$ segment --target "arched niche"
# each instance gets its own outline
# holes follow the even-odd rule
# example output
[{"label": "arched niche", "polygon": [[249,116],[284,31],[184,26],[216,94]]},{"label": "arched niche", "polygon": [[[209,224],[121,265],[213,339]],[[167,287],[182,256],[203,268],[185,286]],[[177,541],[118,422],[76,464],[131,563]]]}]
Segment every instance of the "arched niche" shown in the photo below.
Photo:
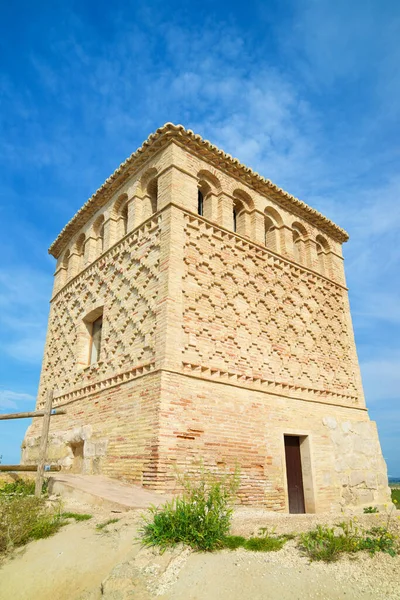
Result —
[{"label": "arched niche", "polygon": [[117,222],[117,237],[120,238],[127,234],[128,230],[128,195],[125,193],[119,196],[115,202],[113,208],[113,216]]},{"label": "arched niche", "polygon": [[200,170],[197,175],[198,184],[197,186],[198,192],[197,203],[197,211],[199,215],[211,220],[217,220],[218,206],[217,208],[218,196],[221,191],[221,184],[217,177],[207,170]]},{"label": "arched niche", "polygon": [[250,214],[254,209],[254,203],[250,195],[242,190],[238,189],[233,192],[232,224],[232,228],[234,232],[244,236],[250,237]]},{"label": "arched niche", "polygon": [[141,177],[140,184],[142,199],[142,217],[144,221],[157,211],[158,197],[158,174],[157,169],[154,167],[147,170]]},{"label": "arched niche", "polygon": [[321,274],[328,276],[330,272],[330,247],[328,242],[322,235],[316,235],[316,248],[318,263],[318,269]]},{"label": "arched niche", "polygon": [[292,225],[293,255],[295,261],[306,266],[308,262],[307,257],[307,253],[306,242],[308,238],[308,233],[306,229],[302,224],[298,222],[294,222]]},{"label": "arched niche", "polygon": [[94,237],[96,241],[96,256],[100,256],[104,252],[105,248],[104,239],[104,230],[105,222],[104,215],[100,215],[96,220],[93,225],[93,229]]},{"label": "arched niche", "polygon": [[266,247],[275,252],[280,252],[280,228],[283,224],[283,220],[278,211],[271,207],[267,207],[264,211],[264,242]]}]

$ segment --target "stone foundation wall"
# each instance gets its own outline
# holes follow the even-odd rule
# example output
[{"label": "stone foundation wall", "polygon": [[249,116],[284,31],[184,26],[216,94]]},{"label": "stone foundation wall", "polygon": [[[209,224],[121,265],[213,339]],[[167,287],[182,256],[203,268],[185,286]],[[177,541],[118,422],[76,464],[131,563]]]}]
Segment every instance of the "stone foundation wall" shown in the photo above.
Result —
[{"label": "stone foundation wall", "polygon": [[[200,465],[219,473],[231,472],[239,465],[241,481],[238,499],[245,504],[263,505],[270,510],[288,512],[284,443],[284,435],[299,435],[302,440],[302,463],[307,512],[335,511],[390,503],[385,462],[382,456],[375,424],[370,421],[365,410],[279,396],[175,373],[157,372],[66,405],[69,414],[51,419],[48,460],[71,472],[91,474],[101,473],[143,485],[157,491],[177,492],[176,472],[189,473],[198,470]],[[37,419],[29,428],[23,444],[22,463],[37,463],[41,428],[41,422]]]},{"label": "stone foundation wall", "polygon": [[265,505],[267,509],[288,512],[284,447],[284,434],[300,435],[305,442],[302,457],[307,512],[335,511],[366,505],[381,505],[390,501],[385,463],[382,456],[375,424],[369,420],[367,411],[283,397],[180,375],[163,373],[160,415],[159,478],[166,483],[160,484],[162,489],[173,490],[175,486],[174,471],[189,472],[202,462],[205,467],[220,471],[233,470],[237,463],[241,469],[241,485],[239,495],[242,503]]}]

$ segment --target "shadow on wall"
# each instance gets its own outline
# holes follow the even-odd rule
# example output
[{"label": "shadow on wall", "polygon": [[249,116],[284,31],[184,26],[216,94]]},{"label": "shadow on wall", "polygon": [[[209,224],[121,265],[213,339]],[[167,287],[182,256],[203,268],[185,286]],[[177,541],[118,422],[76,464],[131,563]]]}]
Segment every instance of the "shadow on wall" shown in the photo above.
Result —
[{"label": "shadow on wall", "polygon": [[79,474],[83,472],[84,445],[84,441],[83,440],[79,441],[70,443],[70,447],[72,452],[73,457],[73,461],[71,465],[71,470],[70,468],[71,473]]}]

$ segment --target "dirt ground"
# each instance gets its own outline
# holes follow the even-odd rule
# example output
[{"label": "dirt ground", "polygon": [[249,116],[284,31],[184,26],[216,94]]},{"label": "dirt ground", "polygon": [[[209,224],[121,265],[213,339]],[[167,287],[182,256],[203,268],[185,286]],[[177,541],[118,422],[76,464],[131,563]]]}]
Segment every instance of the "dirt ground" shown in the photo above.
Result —
[{"label": "dirt ground", "polygon": [[[209,554],[195,553],[182,547],[160,555],[157,551],[143,548],[135,540],[142,510],[116,513],[70,501],[64,510],[91,513],[94,517],[89,521],[72,523],[62,528],[54,537],[33,542],[6,560],[0,567],[0,600],[150,600],[156,598],[163,600],[242,600],[247,597],[253,600],[302,600],[307,599],[340,600],[400,600],[400,557],[393,558],[382,553],[371,558],[367,553],[359,553],[353,558],[345,558],[333,564],[311,563],[299,553],[295,541],[289,541],[280,552],[264,553],[249,552],[242,549]],[[267,527],[277,533],[298,532],[306,530],[318,523],[332,523],[344,519],[326,515],[277,515],[254,509],[238,509],[234,516],[232,533],[250,535],[258,532],[259,527]],[[362,524],[378,524],[383,515],[361,515],[359,519]],[[118,522],[98,532],[95,525],[111,518],[120,518]],[[396,514],[394,521],[398,530],[400,522]]]}]

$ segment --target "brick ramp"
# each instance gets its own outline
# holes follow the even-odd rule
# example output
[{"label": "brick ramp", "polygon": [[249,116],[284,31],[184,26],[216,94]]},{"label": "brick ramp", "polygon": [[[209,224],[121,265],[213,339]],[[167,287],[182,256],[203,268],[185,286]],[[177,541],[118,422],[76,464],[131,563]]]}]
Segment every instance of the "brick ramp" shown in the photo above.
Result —
[{"label": "brick ramp", "polygon": [[146,509],[151,505],[160,505],[172,497],[155,493],[136,485],[124,483],[120,481],[100,475],[87,475],[57,474],[49,477],[49,492],[53,494],[59,494],[64,497],[69,498],[89,504],[106,508],[118,510]]}]

